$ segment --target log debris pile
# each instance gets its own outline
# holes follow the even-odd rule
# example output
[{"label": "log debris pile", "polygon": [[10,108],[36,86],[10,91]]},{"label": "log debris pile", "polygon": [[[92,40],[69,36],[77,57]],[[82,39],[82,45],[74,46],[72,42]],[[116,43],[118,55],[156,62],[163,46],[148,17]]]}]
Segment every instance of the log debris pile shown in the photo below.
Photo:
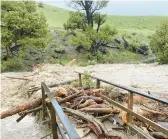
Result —
[{"label": "log debris pile", "polygon": [[[111,118],[120,113],[120,111],[116,109],[115,109],[106,101],[101,98],[98,94],[103,92],[105,90],[103,89],[98,89],[78,88],[66,87],[68,86],[65,87],[60,89],[56,91],[52,92],[54,97],[59,103],[67,114],[83,127],[87,127],[88,131],[85,132],[85,135],[92,131],[93,132],[99,137],[106,138],[106,137],[112,139],[118,139],[122,138],[114,135],[110,135],[108,130],[106,128],[102,123],[102,121],[107,120],[105,119]],[[42,98],[37,98],[37,99],[27,103],[8,110],[1,113],[0,115],[1,119],[11,116],[15,114],[19,114],[20,116],[17,120],[17,122],[21,121],[26,115],[35,111],[37,112],[38,111],[42,109]],[[45,100],[48,106],[49,106],[50,102],[49,97],[48,99],[47,95]]]},{"label": "log debris pile", "polygon": [[[117,109],[116,109],[109,103],[106,100],[102,99],[100,94],[104,94],[110,98],[113,97],[106,94],[107,90],[101,89],[91,89],[87,87],[81,87],[75,88],[68,86],[64,86],[52,92],[54,97],[62,107],[69,117],[77,122],[77,127],[82,128],[87,127],[83,137],[87,135],[91,132],[94,132],[97,137],[101,138],[118,139],[122,138],[119,136],[111,135],[111,134],[102,123],[103,121],[108,120],[114,124],[118,123],[119,127],[116,127],[116,130],[126,130],[125,124],[127,117],[125,113],[120,116],[122,116],[121,120],[117,115],[121,112]],[[167,106],[159,103],[154,102],[148,99],[144,99],[140,96],[141,97],[134,95],[134,105],[140,105],[139,109],[140,109],[142,113],[138,113],[156,122],[162,126],[168,129],[168,111]],[[15,121],[20,122],[26,115],[33,112],[37,112],[42,109],[42,98],[40,97],[21,105],[10,109],[1,113],[0,115],[1,119],[11,116],[15,114],[19,114],[21,116]],[[167,136],[163,135],[159,132],[156,132],[156,130],[146,124],[139,121],[138,119],[134,118],[134,123],[143,129],[146,133],[150,134],[154,137],[167,139]],[[127,102],[127,94],[123,94],[114,92],[115,94],[112,99],[117,100],[123,103]],[[46,94],[45,102],[49,108],[50,106],[50,101]],[[36,88],[35,89],[37,92]]]}]

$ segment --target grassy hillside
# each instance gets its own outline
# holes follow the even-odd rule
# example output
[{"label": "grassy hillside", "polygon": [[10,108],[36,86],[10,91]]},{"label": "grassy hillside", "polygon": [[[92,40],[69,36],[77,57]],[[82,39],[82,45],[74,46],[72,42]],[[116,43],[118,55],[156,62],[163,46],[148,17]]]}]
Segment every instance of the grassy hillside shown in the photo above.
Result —
[{"label": "grassy hillside", "polygon": [[[168,16],[118,16],[108,15],[107,18],[107,22],[105,22],[113,27],[117,27],[117,28],[122,31],[135,32],[142,33],[146,35],[148,35],[152,33],[156,28],[162,20],[164,20],[168,19]],[[59,8],[54,6],[46,5],[44,3],[44,8],[38,8],[38,12],[43,12],[46,17],[47,20],[50,27],[54,27],[58,28],[63,29],[63,25],[67,20],[69,17],[69,11],[65,9]]]},{"label": "grassy hillside", "polygon": [[37,9],[40,14],[40,12],[44,13],[45,16],[47,20],[49,27],[63,28],[63,24],[68,20],[69,16],[69,11],[65,9],[59,8],[57,7],[44,4],[44,8],[37,7],[39,8]]}]

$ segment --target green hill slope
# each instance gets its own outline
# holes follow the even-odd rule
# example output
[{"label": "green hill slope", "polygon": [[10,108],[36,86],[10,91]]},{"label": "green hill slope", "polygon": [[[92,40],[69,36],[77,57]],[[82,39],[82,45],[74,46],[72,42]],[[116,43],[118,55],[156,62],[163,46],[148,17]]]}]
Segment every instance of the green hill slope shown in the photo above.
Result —
[{"label": "green hill slope", "polygon": [[39,13],[42,12],[45,16],[47,20],[49,27],[63,28],[63,24],[68,20],[69,16],[69,11],[65,9],[59,8],[57,7],[44,4],[44,8],[37,7],[39,8],[37,9]]},{"label": "green hill slope", "polygon": [[[122,30],[132,32],[142,32],[143,34],[147,34],[153,32],[162,20],[168,20],[168,16],[118,16],[108,15],[107,18],[107,22],[105,22],[111,26],[116,27],[120,30]],[[63,29],[63,24],[68,20],[69,16],[69,11],[65,9],[59,8],[57,7],[44,4],[44,8],[39,8],[38,6],[38,12],[43,12],[47,20],[50,27],[54,27],[58,28]]]}]

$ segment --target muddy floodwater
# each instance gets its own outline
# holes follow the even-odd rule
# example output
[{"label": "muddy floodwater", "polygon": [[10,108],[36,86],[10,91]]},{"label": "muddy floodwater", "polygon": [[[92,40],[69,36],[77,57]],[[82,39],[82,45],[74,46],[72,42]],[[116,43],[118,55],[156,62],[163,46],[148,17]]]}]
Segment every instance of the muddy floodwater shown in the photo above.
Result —
[{"label": "muddy floodwater", "polygon": [[48,128],[48,126],[37,123],[37,122],[34,116],[29,116],[31,115],[26,116],[23,120],[18,123],[17,124],[16,119],[20,116],[15,115],[1,120],[1,130],[2,130],[1,134],[1,138],[4,139],[39,139],[50,132]]},{"label": "muddy floodwater", "polygon": [[[31,85],[39,86],[42,80],[47,83],[45,84],[49,84],[56,83],[66,81],[72,79],[78,78],[78,75],[73,71],[75,70],[84,72],[85,70],[90,71],[92,75],[99,77],[105,80],[110,81],[114,83],[130,87],[134,87],[146,91],[150,91],[152,95],[157,95],[161,97],[165,97],[168,96],[168,65],[146,64],[101,64],[84,67],[65,67],[60,65],[50,64],[46,64],[48,65],[43,65],[42,70],[39,74],[34,74],[31,72],[21,72],[1,73],[1,96],[0,98],[3,110],[9,108],[23,104],[32,98],[28,98],[27,93],[28,90]],[[16,119],[20,116],[15,115],[10,117],[0,120],[1,124],[1,133],[2,139],[38,139],[49,133],[50,133],[48,126],[39,124],[36,120],[34,116],[28,115],[21,121],[17,124]],[[18,77],[22,77],[30,79],[31,81],[20,80],[16,80],[7,78],[7,76]]]}]

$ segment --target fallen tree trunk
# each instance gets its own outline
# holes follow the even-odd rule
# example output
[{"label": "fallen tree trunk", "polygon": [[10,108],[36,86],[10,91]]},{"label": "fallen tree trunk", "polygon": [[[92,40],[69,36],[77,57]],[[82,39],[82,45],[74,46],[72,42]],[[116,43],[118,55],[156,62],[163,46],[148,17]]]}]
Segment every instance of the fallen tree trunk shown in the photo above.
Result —
[{"label": "fallen tree trunk", "polygon": [[88,122],[93,124],[93,126],[94,124],[98,132],[96,135],[99,135],[100,139],[101,137],[106,138],[106,137],[109,138],[113,138],[113,137],[117,139],[121,139],[121,137],[117,136],[110,135],[106,128],[101,122],[101,121],[95,118],[91,115],[89,115],[79,111],[80,110],[75,110],[68,108],[64,108],[64,111],[72,115],[73,116],[77,116],[86,121],[88,121]]},{"label": "fallen tree trunk", "polygon": [[33,80],[25,78],[13,77],[4,76],[7,78],[13,79],[24,80],[33,81]]},{"label": "fallen tree trunk", "polygon": [[158,111],[152,110],[148,108],[140,108],[141,110],[149,112],[155,115],[165,115],[165,113],[162,113]]},{"label": "fallen tree trunk", "polygon": [[[9,116],[11,116],[15,114],[19,113],[28,109],[33,109],[41,105],[42,103],[42,98],[38,98],[33,101],[31,101],[25,104],[12,108],[8,109],[8,110],[1,113],[0,116],[1,119],[5,118]],[[60,103],[66,102],[68,101],[80,94],[82,91],[78,91],[78,92],[70,96],[64,98],[60,100],[57,101]],[[56,91],[53,95],[55,95],[53,96],[57,95],[57,93]],[[49,102],[51,101],[47,100],[46,99],[47,103],[51,103]],[[48,95],[44,96],[47,97],[47,96]]]},{"label": "fallen tree trunk", "polygon": [[88,108],[110,108],[110,106],[108,106],[105,104],[95,104],[93,105],[89,105]]},{"label": "fallen tree trunk", "polygon": [[1,119],[5,118],[9,116],[11,116],[18,113],[22,111],[24,111],[28,109],[33,109],[37,107],[42,104],[42,98],[39,98],[26,104],[21,105],[13,108],[9,109],[8,110],[1,113],[0,116]]},{"label": "fallen tree trunk", "polygon": [[96,118],[98,119],[102,122],[107,119],[113,116],[113,114],[109,114],[107,115],[106,115],[98,117]]},{"label": "fallen tree trunk", "polygon": [[93,100],[97,103],[102,103],[103,101],[104,100],[100,97],[90,96],[83,96],[76,98],[75,101],[79,101],[83,99],[84,100],[92,99]]},{"label": "fallen tree trunk", "polygon": [[101,88],[97,89],[92,89],[85,91],[87,95],[91,95],[104,92],[106,90],[104,89]]},{"label": "fallen tree trunk", "polygon": [[72,99],[73,98],[74,98],[83,92],[84,91],[78,91],[77,93],[73,94],[70,96],[64,98],[59,101],[61,103],[67,102],[68,101]]},{"label": "fallen tree trunk", "polygon": [[15,121],[19,122],[28,114],[33,112],[37,112],[43,108],[41,106],[34,109],[28,110],[22,111],[24,112],[19,113],[20,117]]},{"label": "fallen tree trunk", "polygon": [[[70,84],[72,82],[78,80],[76,79],[72,80],[70,80],[63,82],[55,84],[48,85],[49,89],[50,88],[56,87],[60,85]],[[41,89],[41,87],[34,87],[36,86],[29,88],[28,92],[32,92],[37,91]]]},{"label": "fallen tree trunk", "polygon": [[82,104],[79,105],[79,108],[83,108],[89,106],[89,105],[98,104],[94,101],[95,100],[89,99],[87,100]]},{"label": "fallen tree trunk", "polygon": [[119,110],[115,110],[111,108],[89,108],[88,107],[80,109],[80,111],[89,112],[97,113],[106,114],[118,114],[121,112]]},{"label": "fallen tree trunk", "polygon": [[151,134],[150,132],[151,136],[155,137],[153,138],[162,139],[168,139],[168,136],[160,132],[151,132]]},{"label": "fallen tree trunk", "polygon": [[[97,120],[97,119],[90,115],[86,115],[85,113],[78,111],[80,110],[75,110],[68,108],[64,108],[64,111],[71,114],[73,117],[74,115],[79,117],[84,120],[94,124],[96,127],[99,133],[102,134],[102,130],[100,126],[101,125],[102,125],[100,121]],[[101,127],[105,130],[107,130],[103,127],[105,126]]]},{"label": "fallen tree trunk", "polygon": [[20,116],[25,115],[26,115],[33,112],[37,112],[42,109],[42,106],[40,106],[34,109],[26,110],[19,113]]}]

